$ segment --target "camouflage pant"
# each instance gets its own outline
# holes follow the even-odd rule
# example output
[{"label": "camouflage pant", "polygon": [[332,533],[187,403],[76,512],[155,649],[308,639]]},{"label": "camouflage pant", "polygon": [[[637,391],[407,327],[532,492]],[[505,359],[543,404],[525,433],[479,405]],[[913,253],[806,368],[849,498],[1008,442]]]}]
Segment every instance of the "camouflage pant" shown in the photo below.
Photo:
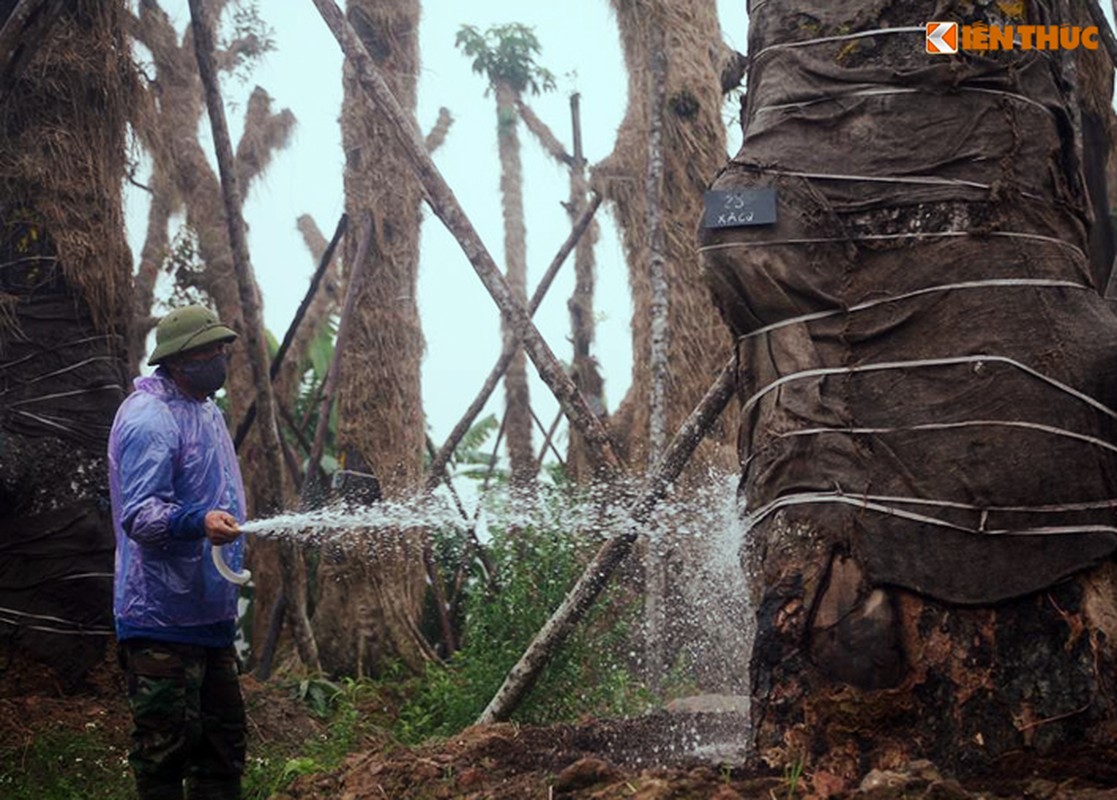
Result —
[{"label": "camouflage pant", "polygon": [[245,714],[234,648],[212,648],[135,638],[120,643],[120,659],[127,678],[128,694],[134,720],[133,743],[129,758],[141,800],[182,800],[184,779],[189,800],[238,800],[246,750]]}]

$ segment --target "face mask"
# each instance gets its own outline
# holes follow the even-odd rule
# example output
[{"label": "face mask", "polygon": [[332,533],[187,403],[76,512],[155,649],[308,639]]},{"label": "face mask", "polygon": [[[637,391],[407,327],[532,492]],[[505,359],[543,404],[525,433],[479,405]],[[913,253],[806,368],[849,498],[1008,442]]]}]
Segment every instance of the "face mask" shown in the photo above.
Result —
[{"label": "face mask", "polygon": [[197,394],[211,395],[224,385],[227,375],[227,363],[225,354],[219,354],[205,361],[187,361],[180,363],[178,367],[189,389]]}]

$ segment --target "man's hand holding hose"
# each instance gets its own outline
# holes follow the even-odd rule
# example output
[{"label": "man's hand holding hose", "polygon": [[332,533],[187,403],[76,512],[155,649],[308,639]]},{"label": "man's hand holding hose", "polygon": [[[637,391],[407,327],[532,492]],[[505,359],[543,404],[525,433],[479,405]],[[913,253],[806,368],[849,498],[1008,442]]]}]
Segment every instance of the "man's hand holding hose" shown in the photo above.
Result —
[{"label": "man's hand holding hose", "polygon": [[251,573],[248,569],[235,572],[227,565],[222,554],[222,547],[232,542],[240,535],[239,526],[236,519],[227,512],[219,510],[211,510],[205,516],[204,523],[206,536],[212,545],[212,556],[214,564],[219,573],[228,581],[241,585],[247,583],[251,578]]},{"label": "man's hand holding hose", "polygon": [[213,510],[206,513],[204,520],[205,534],[213,546],[219,546],[231,543],[240,535],[239,527],[236,518],[228,512],[220,510]]}]

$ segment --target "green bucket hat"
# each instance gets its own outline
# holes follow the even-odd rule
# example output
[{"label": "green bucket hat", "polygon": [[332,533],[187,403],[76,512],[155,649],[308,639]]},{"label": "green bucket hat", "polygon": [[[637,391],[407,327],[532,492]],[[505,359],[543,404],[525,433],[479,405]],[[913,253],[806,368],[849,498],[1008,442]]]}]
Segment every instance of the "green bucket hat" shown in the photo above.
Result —
[{"label": "green bucket hat", "polygon": [[236,332],[222,324],[213,312],[202,306],[192,305],[173,310],[163,317],[156,329],[156,347],[148,361],[148,365],[157,365],[164,361],[167,357],[202,347],[220,341],[231,341],[237,338]]}]

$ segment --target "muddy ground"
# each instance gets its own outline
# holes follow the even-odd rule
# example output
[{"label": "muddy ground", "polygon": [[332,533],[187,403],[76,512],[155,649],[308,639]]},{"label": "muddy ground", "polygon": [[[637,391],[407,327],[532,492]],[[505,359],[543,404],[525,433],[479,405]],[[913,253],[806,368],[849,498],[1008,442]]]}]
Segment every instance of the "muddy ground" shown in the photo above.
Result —
[{"label": "muddy ground", "polygon": [[[1044,758],[1019,753],[1006,759],[987,774],[961,780],[942,774],[928,763],[914,763],[893,772],[869,772],[857,786],[843,785],[824,774],[793,775],[743,765],[738,714],[683,709],[626,720],[584,720],[574,724],[539,727],[504,724],[472,727],[453,738],[404,748],[385,731],[372,725],[353,753],[334,772],[299,776],[277,799],[294,800],[317,798],[400,800],[523,800],[560,798],[662,800],[775,800],[817,798],[862,798],[869,800],[972,800],[979,798],[1025,798],[1029,800],[1117,800],[1117,748],[1083,751]],[[25,747],[45,730],[103,728],[107,742],[120,753],[126,749],[130,722],[118,670],[108,661],[76,694],[65,694],[41,674],[25,668],[5,670],[0,688],[0,748]],[[326,734],[325,726],[288,688],[244,678],[252,750],[259,750],[267,744],[309,742]],[[384,714],[384,698],[368,698],[370,717]]]}]

